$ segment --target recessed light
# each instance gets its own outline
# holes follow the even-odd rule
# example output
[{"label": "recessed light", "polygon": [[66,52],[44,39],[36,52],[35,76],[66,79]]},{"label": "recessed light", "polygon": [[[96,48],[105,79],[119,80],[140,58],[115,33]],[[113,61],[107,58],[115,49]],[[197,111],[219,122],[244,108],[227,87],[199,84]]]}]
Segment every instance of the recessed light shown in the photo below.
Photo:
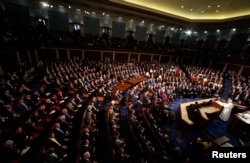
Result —
[{"label": "recessed light", "polygon": [[190,10],[191,11],[193,11],[192,7]]},{"label": "recessed light", "polygon": [[217,29],[216,32],[220,32],[220,29]]},{"label": "recessed light", "polygon": [[233,28],[232,31],[236,31],[236,28]]},{"label": "recessed light", "polygon": [[184,6],[181,6],[181,8],[184,8]]},{"label": "recessed light", "polygon": [[210,4],[209,6],[208,4],[208,8],[211,8]]},{"label": "recessed light", "polygon": [[68,8],[71,8],[71,6],[68,6]]},{"label": "recessed light", "polygon": [[217,14],[219,11],[220,10],[216,10]]},{"label": "recessed light", "polygon": [[204,13],[204,10],[200,11],[203,13]]},{"label": "recessed light", "polygon": [[207,31],[204,31],[204,33],[207,33]]},{"label": "recessed light", "polygon": [[217,5],[218,9],[220,6],[221,5]]}]

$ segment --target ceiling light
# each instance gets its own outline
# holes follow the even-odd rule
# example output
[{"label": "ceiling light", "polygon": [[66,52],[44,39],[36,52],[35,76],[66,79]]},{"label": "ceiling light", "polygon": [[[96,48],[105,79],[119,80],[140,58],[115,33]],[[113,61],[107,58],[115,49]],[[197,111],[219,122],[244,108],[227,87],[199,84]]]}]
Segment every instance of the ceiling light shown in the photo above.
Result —
[{"label": "ceiling light", "polygon": [[68,6],[68,8],[71,8],[71,6]]},{"label": "ceiling light", "polygon": [[218,9],[220,6],[221,5],[217,5]]},{"label": "ceiling light", "polygon": [[236,28],[233,28],[232,31],[236,31]]},{"label": "ceiling light", "polygon": [[181,8],[184,8],[184,6],[181,6]]},{"label": "ceiling light", "polygon": [[204,10],[200,11],[203,13],[204,13]]},{"label": "ceiling light", "polygon": [[210,4],[209,6],[208,4],[208,8],[211,8]]},{"label": "ceiling light", "polygon": [[41,3],[43,7],[49,7],[49,4],[46,2],[39,2]]},{"label": "ceiling light", "polygon": [[204,31],[204,33],[207,33],[207,31]]},{"label": "ceiling light", "polygon": [[190,11],[193,11],[193,9],[190,9]]},{"label": "ceiling light", "polygon": [[220,29],[217,29],[216,32],[220,32]]},{"label": "ceiling light", "polygon": [[185,32],[187,35],[191,35],[192,31],[191,33],[191,30],[189,30]]},{"label": "ceiling light", "polygon": [[216,10],[217,14],[219,11],[220,10]]},{"label": "ceiling light", "polygon": [[102,14],[103,15],[105,15],[104,11]]}]

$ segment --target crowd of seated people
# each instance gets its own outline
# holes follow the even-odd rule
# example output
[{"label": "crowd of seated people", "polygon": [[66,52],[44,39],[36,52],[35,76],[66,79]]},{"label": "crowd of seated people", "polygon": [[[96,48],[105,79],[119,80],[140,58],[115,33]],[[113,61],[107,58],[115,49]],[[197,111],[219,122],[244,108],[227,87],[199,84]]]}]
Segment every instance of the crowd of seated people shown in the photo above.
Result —
[{"label": "crowd of seated people", "polygon": [[[72,119],[67,119],[68,114],[70,118],[75,115],[77,111],[77,105],[82,102],[82,97],[84,93],[90,96],[95,92],[97,96],[102,96],[108,101],[116,96],[111,95],[111,89],[119,83],[118,78],[123,78],[127,80],[139,75],[147,76],[147,72],[154,68],[155,76],[148,76],[149,79],[140,83],[139,85],[134,87],[131,94],[144,105],[149,107],[159,101],[163,102],[165,107],[170,102],[174,102],[177,96],[192,98],[199,97],[203,98],[214,97],[217,92],[212,92],[213,89],[218,90],[216,85],[209,85],[209,82],[218,82],[220,73],[216,71],[213,75],[213,70],[204,70],[207,78],[209,80],[205,86],[201,83],[196,83],[186,78],[182,71],[175,65],[168,65],[166,66],[150,62],[133,63],[129,63],[118,61],[91,61],[85,60],[81,62],[70,61],[66,62],[61,61],[49,62],[44,62],[40,61],[37,66],[29,69],[23,69],[15,73],[7,73],[6,77],[2,79],[1,86],[1,122],[2,130],[7,131],[12,131],[7,136],[3,134],[4,141],[17,143],[22,140],[13,140],[7,141],[6,138],[12,135],[23,133],[25,138],[17,151],[27,150],[35,140],[39,140],[40,136],[51,129],[56,130],[66,124],[70,124]],[[99,122],[96,116],[97,112],[95,105],[96,98],[86,109],[88,114],[83,117],[88,119],[87,123],[89,127],[93,129],[93,137],[95,137],[95,123]],[[58,147],[49,146],[46,150],[46,154],[61,158],[65,156],[58,153]],[[50,139],[56,140],[64,150],[68,148],[68,144],[62,140],[61,143],[54,132],[50,132]],[[248,92],[248,86],[245,79],[239,78],[240,84],[236,84],[244,87],[240,88],[244,92],[245,98]],[[34,90],[29,87],[38,79],[37,73],[41,79],[40,86]],[[83,158],[92,159],[93,152],[88,151],[86,154],[82,153]],[[165,77],[159,80],[159,75],[164,76],[164,73],[173,68],[175,70],[169,74],[165,74]],[[118,153],[125,157],[126,150],[121,149]],[[83,139],[85,145],[92,141]],[[117,100],[121,100],[121,95],[117,95]],[[71,129],[72,125],[69,125],[67,129]],[[68,123],[59,124],[63,121]],[[193,71],[191,67],[188,71]],[[64,113],[65,116],[60,115]],[[112,125],[110,128],[113,129]],[[151,143],[145,144],[150,145]]]},{"label": "crowd of seated people", "polygon": [[129,122],[129,124],[131,124],[132,129],[135,134],[136,140],[138,143],[142,151],[142,159],[144,159],[146,161],[154,161],[156,158],[157,151],[156,150],[156,146],[154,143],[153,139],[147,126],[146,123],[136,111],[135,113],[135,105],[132,104],[132,103],[128,106],[127,111],[127,118]]},{"label": "crowd of seated people", "polygon": [[221,93],[223,85],[223,72],[220,70],[216,70],[209,68],[199,67],[187,65],[188,66],[184,66],[184,67],[187,72],[189,76],[195,84],[199,90],[201,94],[202,97],[207,98],[208,98],[215,95],[217,96]]},{"label": "crowd of seated people", "polygon": [[80,160],[82,163],[95,162],[99,162],[100,160],[97,153],[97,147],[98,127],[98,115],[100,112],[100,108],[97,106],[95,106],[95,99],[91,99],[91,100],[88,104],[85,111],[84,112],[83,118],[81,126],[81,131],[80,140],[81,138],[80,147]]},{"label": "crowd of seated people", "polygon": [[74,144],[73,140],[75,139],[75,132],[78,121],[77,115],[80,113],[83,108],[83,99],[78,96],[80,95],[75,95],[75,96],[63,98],[61,101],[60,97],[58,98],[53,97],[53,101],[58,103],[60,107],[60,108],[57,109],[60,111],[57,117],[54,118],[53,124],[49,131],[49,134],[48,139],[45,140],[42,151],[41,162],[47,162],[45,161],[55,160],[63,162],[67,162],[70,157],[68,156],[72,154],[68,152],[74,148],[75,147],[71,144]]},{"label": "crowd of seated people", "polygon": [[130,162],[130,156],[129,154],[127,144],[129,144],[125,141],[128,141],[122,137],[120,132],[121,128],[120,115],[120,111],[117,107],[117,106],[110,104],[112,105],[107,106],[107,115],[108,121],[107,119],[108,125],[107,130],[110,141],[111,146],[111,150],[113,157],[113,161],[118,162]]},{"label": "crowd of seated people", "polygon": [[[165,101],[158,100],[156,103],[152,103],[146,108],[145,113],[145,114],[150,125],[148,128],[151,128],[152,131],[155,135],[158,140],[159,144],[161,144],[156,147],[160,147],[161,151],[163,151],[164,157],[159,157],[157,158],[161,158],[162,162],[164,160],[167,162],[184,162],[195,161],[203,159],[205,160],[207,157],[206,153],[207,153],[209,148],[214,146],[211,142],[203,141],[201,141],[200,138],[197,138],[197,141],[191,142],[187,145],[188,149],[188,153],[184,153],[183,149],[177,146],[173,146],[173,140],[170,140],[165,130],[161,128],[161,124],[172,122],[176,120],[176,118],[175,114],[171,109],[167,108]],[[198,109],[203,106],[207,106],[212,104],[212,100],[200,104],[196,103],[189,106],[188,105],[189,114],[192,114],[191,118],[192,116],[193,118],[198,120],[199,116],[198,115]],[[143,106],[148,106],[146,105],[142,102]],[[147,102],[144,100],[140,100],[145,102]],[[133,110],[130,112],[134,113]],[[202,144],[197,144],[197,143],[201,143]]]},{"label": "crowd of seated people", "polygon": [[230,86],[229,96],[233,101],[234,102],[241,105],[245,105],[249,106],[250,104],[250,95],[249,97],[250,91],[250,87],[249,89],[250,82],[249,78],[246,78],[242,76],[239,76],[235,74],[236,75],[232,75],[232,78]]},{"label": "crowd of seated people", "polygon": [[[5,162],[16,160],[25,162],[32,154],[36,155],[39,150],[39,146],[42,139],[46,134],[46,132],[54,119],[60,110],[60,106],[56,103],[53,102],[49,92],[45,88],[41,86],[38,90],[33,90],[25,85],[29,85],[33,82],[32,79],[28,82],[19,78],[11,78],[6,77],[6,87],[3,87],[1,94],[1,116],[5,118],[1,122],[2,127],[1,130],[3,130],[1,137],[1,143],[6,142],[13,142],[13,145],[16,152],[11,158],[5,158],[3,155],[1,158]],[[17,75],[11,76],[13,77]],[[9,159],[11,160],[4,160]]]}]

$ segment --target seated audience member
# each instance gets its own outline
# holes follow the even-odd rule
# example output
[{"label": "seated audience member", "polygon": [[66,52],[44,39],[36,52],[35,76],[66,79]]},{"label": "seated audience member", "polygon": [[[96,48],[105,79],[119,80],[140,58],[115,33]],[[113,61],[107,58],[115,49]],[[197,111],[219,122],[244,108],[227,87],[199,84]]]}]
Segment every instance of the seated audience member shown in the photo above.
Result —
[{"label": "seated audience member", "polygon": [[61,158],[65,157],[65,156],[68,152],[69,149],[67,145],[59,143],[55,137],[55,134],[52,132],[49,137],[46,141],[46,143],[45,148],[48,149],[49,147],[53,147],[55,149],[55,153]]},{"label": "seated audience member", "polygon": [[1,146],[0,151],[0,162],[5,163],[10,163],[14,162],[18,155],[18,150],[19,149],[15,148],[14,144],[15,145],[13,140],[10,139],[5,141],[3,146]]},{"label": "seated audience member", "polygon": [[92,163],[91,156],[90,152],[86,151],[88,152],[83,153],[83,157],[81,161],[81,163]]},{"label": "seated audience member", "polygon": [[58,123],[55,123],[54,127],[53,132],[55,136],[55,139],[61,144],[65,144],[69,142],[69,140],[68,135],[71,134],[66,131],[63,131],[60,125],[60,123],[56,122]]},{"label": "seated audience member", "polygon": [[189,143],[189,145],[188,145],[191,157],[195,159],[200,159],[205,157],[205,148],[203,143],[202,142],[200,137],[197,137],[195,141]]},{"label": "seated audience member", "polygon": [[54,147],[48,147],[44,155],[43,156],[42,160],[43,162],[54,163],[60,162],[60,157],[56,154],[55,149]]},{"label": "seated audience member", "polygon": [[121,149],[117,152],[116,156],[117,154],[116,159],[117,157],[117,162],[121,163],[125,163],[130,162],[130,156],[125,152],[124,148],[119,148]]},{"label": "seated audience member", "polygon": [[11,104],[15,103],[16,99],[16,97],[9,91],[11,90],[6,89],[5,90],[2,96],[2,100],[3,100],[5,104]]}]

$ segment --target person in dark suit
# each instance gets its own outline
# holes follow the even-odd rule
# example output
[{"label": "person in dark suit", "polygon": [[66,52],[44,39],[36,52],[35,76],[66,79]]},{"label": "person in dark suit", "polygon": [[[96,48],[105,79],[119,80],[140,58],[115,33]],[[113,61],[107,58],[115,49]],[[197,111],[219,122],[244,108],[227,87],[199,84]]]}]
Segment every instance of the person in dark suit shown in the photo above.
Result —
[{"label": "person in dark suit", "polygon": [[93,153],[93,150],[88,139],[84,139],[81,146],[81,153],[83,153],[88,152]]},{"label": "person in dark suit", "polygon": [[5,104],[15,103],[16,99],[16,97],[12,94],[11,93],[9,89],[5,89],[3,94],[2,99],[3,100]]},{"label": "person in dark suit", "polygon": [[70,133],[64,132],[61,128],[60,123],[56,122],[54,126],[53,132],[55,135],[55,139],[61,144],[66,144],[69,140],[66,136],[70,135],[68,134]]},{"label": "person in dark suit", "polygon": [[17,159],[18,153],[18,152],[16,148],[14,146],[14,141],[10,139],[9,139],[4,142],[4,146],[0,148],[0,162],[3,163],[11,163],[16,157]]},{"label": "person in dark suit", "polygon": [[12,84],[10,79],[7,79],[5,85],[5,89],[7,89],[11,91],[14,91],[16,88],[16,86]]}]

